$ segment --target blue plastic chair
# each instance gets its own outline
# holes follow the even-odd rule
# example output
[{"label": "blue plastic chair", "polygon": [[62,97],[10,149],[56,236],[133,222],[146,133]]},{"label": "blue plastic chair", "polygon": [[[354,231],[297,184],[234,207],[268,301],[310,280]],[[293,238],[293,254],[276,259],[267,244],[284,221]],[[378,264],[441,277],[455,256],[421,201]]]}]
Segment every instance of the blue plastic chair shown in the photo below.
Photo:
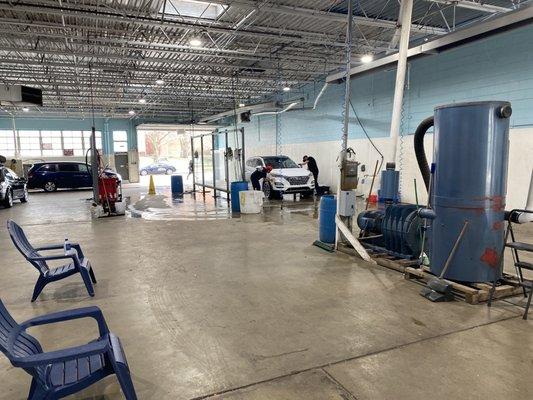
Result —
[{"label": "blue plastic chair", "polygon": [[[29,242],[22,228],[12,220],[7,220],[7,229],[15,246],[26,259],[39,271],[40,275],[36,283],[31,301],[34,302],[48,283],[60,280],[75,274],[80,273],[90,296],[93,297],[94,293],[93,283],[96,284],[96,279],[90,263],[83,253],[79,244],[75,243],[70,244],[72,249],[61,254],[49,255],[41,255],[38,251],[44,251],[60,249],[64,249],[64,244],[51,245],[34,248]],[[61,259],[70,259],[73,261],[58,268],[49,268],[46,262],[48,260],[59,260]]]},{"label": "blue plastic chair", "polygon": [[[34,318],[20,324],[14,320],[0,300],[0,349],[7,357],[13,366],[22,368],[33,377],[28,397],[29,400],[53,400],[62,398],[80,391],[111,374],[116,375],[126,400],[136,400],[137,398],[124,352],[118,337],[110,333],[101,310],[97,307],[89,307],[54,313]],[[99,329],[99,338],[87,344],[70,348],[48,352],[44,352],[38,340],[25,332],[29,327],[83,318],[90,317],[97,321]]]}]

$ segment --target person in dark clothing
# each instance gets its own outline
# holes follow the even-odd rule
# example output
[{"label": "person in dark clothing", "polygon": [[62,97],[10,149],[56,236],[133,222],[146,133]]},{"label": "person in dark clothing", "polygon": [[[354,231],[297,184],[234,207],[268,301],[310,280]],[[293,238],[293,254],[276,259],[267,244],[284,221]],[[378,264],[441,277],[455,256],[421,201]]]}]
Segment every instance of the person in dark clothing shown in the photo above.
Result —
[{"label": "person in dark clothing", "polygon": [[305,155],[303,158],[303,164],[307,164],[307,169],[311,172],[314,178],[315,188],[316,193],[318,196],[319,192],[318,177],[319,171],[318,166],[315,159],[312,157]]},{"label": "person in dark clothing", "polygon": [[254,190],[261,191],[261,189],[260,180],[266,178],[268,173],[272,172],[272,167],[269,163],[267,166],[262,168],[258,169],[251,174],[250,179]]}]

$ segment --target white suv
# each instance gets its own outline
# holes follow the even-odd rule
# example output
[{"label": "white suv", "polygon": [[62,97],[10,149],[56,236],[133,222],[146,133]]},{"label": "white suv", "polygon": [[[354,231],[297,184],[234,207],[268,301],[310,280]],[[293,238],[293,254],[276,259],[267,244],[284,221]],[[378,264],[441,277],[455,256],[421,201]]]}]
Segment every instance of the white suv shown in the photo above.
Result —
[{"label": "white suv", "polygon": [[287,156],[279,155],[281,156],[257,156],[248,158],[245,164],[246,179],[249,181],[252,173],[258,169],[271,165],[273,169],[263,182],[263,192],[268,199],[279,198],[282,194],[291,194],[298,193],[308,196],[313,194],[315,184],[313,176],[307,169],[303,169]]}]

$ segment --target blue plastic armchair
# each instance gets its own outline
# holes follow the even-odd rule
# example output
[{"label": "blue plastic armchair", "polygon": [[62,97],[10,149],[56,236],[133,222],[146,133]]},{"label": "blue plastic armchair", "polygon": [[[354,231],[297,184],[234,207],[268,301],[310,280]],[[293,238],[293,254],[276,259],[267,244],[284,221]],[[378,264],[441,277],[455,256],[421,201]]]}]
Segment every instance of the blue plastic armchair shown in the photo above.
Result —
[{"label": "blue plastic armchair", "polygon": [[[91,265],[89,261],[84,255],[79,244],[75,243],[69,243],[72,248],[66,252],[62,252],[61,254],[43,255],[39,252],[54,250],[64,249],[64,244],[51,245],[34,248],[29,242],[22,228],[12,220],[7,220],[7,228],[11,238],[15,246],[26,259],[38,270],[40,274],[35,286],[31,301],[34,302],[48,283],[60,280],[79,272],[90,296],[94,296],[94,291],[93,284],[97,282]],[[68,259],[72,261],[60,267],[54,268],[49,268],[47,264],[48,260],[60,260],[63,259]]]},{"label": "blue plastic armchair", "polygon": [[[103,315],[100,309],[96,307],[83,308],[54,313],[34,318],[20,324],[15,321],[0,300],[0,349],[7,357],[13,366],[22,368],[33,377],[28,396],[28,400],[53,400],[62,398],[80,391],[111,374],[116,375],[126,400],[137,400],[136,395],[126,358],[122,347],[119,338],[109,331]],[[77,319],[87,317],[95,319],[99,328],[99,338],[87,344],[70,348],[48,352],[44,352],[38,340],[26,332],[29,327]]]}]

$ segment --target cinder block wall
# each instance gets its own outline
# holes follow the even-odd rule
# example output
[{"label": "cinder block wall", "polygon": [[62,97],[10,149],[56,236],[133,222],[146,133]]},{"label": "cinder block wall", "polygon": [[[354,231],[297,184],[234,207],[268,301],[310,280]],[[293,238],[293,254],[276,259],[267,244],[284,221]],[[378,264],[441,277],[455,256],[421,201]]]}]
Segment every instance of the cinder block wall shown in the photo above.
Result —
[{"label": "cinder block wall", "polygon": [[[403,145],[400,145],[397,165],[402,171],[402,196],[405,201],[415,202],[413,179],[418,181],[419,198],[425,202],[426,193],[417,167],[412,144],[413,134],[418,124],[426,117],[432,114],[435,106],[457,102],[485,100],[504,100],[512,102],[510,164],[508,186],[508,208],[521,207],[525,204],[533,163],[533,26],[526,26],[434,55],[410,61],[402,118]],[[278,116],[281,122],[282,152],[299,161],[304,154],[315,155],[321,170],[320,182],[336,188],[336,158],[340,149],[342,126],[343,85],[331,85],[322,97],[316,110],[291,111]],[[391,68],[352,79],[352,102],[363,125],[389,161],[391,142],[389,136],[396,68]],[[275,150],[276,116],[252,117],[252,122],[244,125],[246,131],[247,155],[273,154]],[[367,175],[372,173],[378,155],[365,138],[361,128],[351,112],[350,117],[350,145],[356,150],[359,160],[367,166]],[[321,82],[305,87],[301,92],[292,91],[285,100],[305,97],[305,107],[312,107],[315,98],[322,86]],[[430,134],[426,143],[428,154],[432,152],[432,138]]]}]

